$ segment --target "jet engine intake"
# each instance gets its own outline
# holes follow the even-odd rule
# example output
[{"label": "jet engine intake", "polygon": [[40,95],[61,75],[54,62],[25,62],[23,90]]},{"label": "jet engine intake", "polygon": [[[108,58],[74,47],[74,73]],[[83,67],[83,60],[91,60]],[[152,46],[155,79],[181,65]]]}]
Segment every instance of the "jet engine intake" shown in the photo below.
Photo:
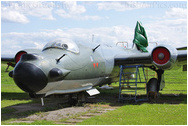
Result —
[{"label": "jet engine intake", "polygon": [[32,60],[37,59],[37,55],[34,55],[41,52],[41,50],[37,49],[24,49],[26,50],[22,50],[18,52],[17,53],[14,58],[15,60],[16,65],[20,60],[23,54],[30,54],[26,56],[22,59],[25,60]]},{"label": "jet engine intake", "polygon": [[16,63],[20,61],[18,60],[20,60],[22,55],[24,54],[28,54],[27,53],[26,51],[19,51],[15,56],[15,61]]},{"label": "jet engine intake", "polygon": [[175,48],[168,46],[169,47],[165,46],[159,46],[155,47],[152,51],[152,56],[153,64],[158,68],[163,70],[170,69],[174,66],[177,60],[177,50]]},{"label": "jet engine intake", "polygon": [[28,61],[35,60],[39,59],[39,56],[35,54],[31,54],[25,53],[27,54],[23,54],[20,60],[23,61]]}]

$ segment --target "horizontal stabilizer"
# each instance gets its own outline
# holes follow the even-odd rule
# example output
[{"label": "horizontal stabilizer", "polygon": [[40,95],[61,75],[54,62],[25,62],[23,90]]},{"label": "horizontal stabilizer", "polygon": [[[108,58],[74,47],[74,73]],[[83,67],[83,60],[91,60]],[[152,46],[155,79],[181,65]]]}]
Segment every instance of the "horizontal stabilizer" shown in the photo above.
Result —
[{"label": "horizontal stabilizer", "polygon": [[100,93],[96,88],[93,88],[86,91],[90,96],[96,95]]},{"label": "horizontal stabilizer", "polygon": [[175,48],[178,50],[187,50],[187,47],[178,47],[180,48]]},{"label": "horizontal stabilizer", "polygon": [[14,62],[15,61],[14,57],[5,56],[1,56],[1,61]]}]

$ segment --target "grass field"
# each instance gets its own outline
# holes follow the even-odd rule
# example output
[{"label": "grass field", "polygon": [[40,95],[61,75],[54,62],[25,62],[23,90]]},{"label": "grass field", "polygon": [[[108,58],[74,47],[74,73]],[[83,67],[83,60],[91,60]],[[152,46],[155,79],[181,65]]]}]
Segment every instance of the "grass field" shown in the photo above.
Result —
[{"label": "grass field", "polygon": [[126,105],[115,110],[104,114],[100,116],[96,116],[87,120],[86,120],[79,124],[84,125],[185,125],[186,123],[186,118],[187,112],[185,111],[186,109],[186,105],[182,104],[177,105],[159,104],[144,104],[140,105]]},{"label": "grass field", "polygon": [[[85,125],[187,125],[187,72],[182,72],[182,68],[177,70],[165,71],[166,86],[163,91],[160,92],[161,94],[159,98],[155,101],[135,104],[122,104],[116,109],[112,111],[103,114],[99,116],[95,116],[85,120],[82,122],[76,124]],[[14,112],[17,110],[8,107],[19,104],[23,105],[25,104],[40,103],[40,99],[30,99],[28,95],[18,88],[10,77],[8,77],[8,73],[5,72],[6,64],[1,64],[1,124],[5,125],[20,124],[25,124],[23,123],[9,123],[12,121],[17,120],[23,117],[26,117],[33,114],[40,114],[45,111],[56,110],[61,109],[61,107],[54,106],[46,108],[42,110],[31,111],[19,113]],[[101,95],[107,95],[109,94],[114,95],[118,95],[118,84],[112,84],[114,90],[101,91]],[[54,121],[38,120],[28,124],[35,125],[52,125],[57,123]],[[145,94],[144,86],[141,86],[140,90],[137,94],[141,95]],[[100,105],[100,103],[95,103],[93,104]],[[104,104],[110,104],[108,103],[101,103]],[[118,102],[116,106],[119,106]],[[14,68],[10,68],[9,71],[12,69]]]}]

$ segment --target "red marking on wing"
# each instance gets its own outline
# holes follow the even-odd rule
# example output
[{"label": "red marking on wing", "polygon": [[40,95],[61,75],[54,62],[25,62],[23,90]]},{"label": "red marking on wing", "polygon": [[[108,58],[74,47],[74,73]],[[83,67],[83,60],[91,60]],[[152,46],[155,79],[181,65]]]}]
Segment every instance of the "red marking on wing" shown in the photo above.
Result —
[{"label": "red marking on wing", "polygon": [[98,69],[98,65],[100,64],[96,63]]},{"label": "red marking on wing", "polygon": [[93,67],[95,68],[95,63],[93,63]]}]

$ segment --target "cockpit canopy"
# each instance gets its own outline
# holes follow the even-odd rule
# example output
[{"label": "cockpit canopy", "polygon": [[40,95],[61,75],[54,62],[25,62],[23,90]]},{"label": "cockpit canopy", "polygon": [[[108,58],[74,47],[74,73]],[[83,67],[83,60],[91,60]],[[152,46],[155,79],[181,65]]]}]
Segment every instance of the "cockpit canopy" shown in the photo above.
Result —
[{"label": "cockpit canopy", "polygon": [[69,51],[75,53],[79,53],[79,49],[76,43],[68,39],[58,39],[53,41],[52,41],[48,43],[44,46],[43,51],[50,48],[57,48]]}]

